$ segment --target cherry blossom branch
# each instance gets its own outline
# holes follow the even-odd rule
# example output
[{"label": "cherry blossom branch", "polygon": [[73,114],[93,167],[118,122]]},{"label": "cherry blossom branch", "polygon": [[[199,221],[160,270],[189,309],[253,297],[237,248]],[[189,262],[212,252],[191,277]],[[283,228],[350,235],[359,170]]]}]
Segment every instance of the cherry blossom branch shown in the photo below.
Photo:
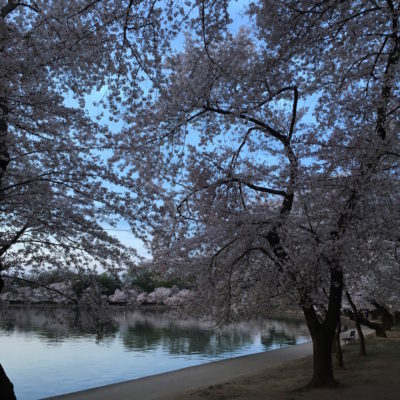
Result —
[{"label": "cherry blossom branch", "polygon": [[98,3],[102,1],[103,0],[95,0],[90,2],[82,8],[67,17],[69,19],[74,17],[85,12]]},{"label": "cherry blossom branch", "polygon": [[287,91],[293,91],[293,95],[292,116],[289,131],[288,139],[291,140],[293,134],[296,118],[298,102],[298,90],[297,86],[287,86],[280,89],[272,94],[267,81],[265,81],[266,87],[269,94],[268,98],[255,106],[251,109],[259,108],[263,106],[267,103],[273,100],[274,98]]},{"label": "cherry blossom branch", "polygon": [[208,49],[209,41],[208,42],[206,38],[205,15],[205,4],[204,0],[202,0],[201,3],[201,15],[202,35],[203,43],[206,55],[210,62],[218,68],[218,69],[223,70],[223,69],[211,56]]},{"label": "cherry blossom branch", "polygon": [[36,13],[40,14],[40,11],[35,3],[34,2],[34,6],[29,5],[31,4],[22,3],[24,2],[20,2],[17,4],[27,8]]},{"label": "cherry blossom branch", "polygon": [[284,144],[288,144],[288,138],[283,134],[269,125],[253,117],[249,116],[244,113],[240,113],[238,114],[232,111],[226,110],[220,108],[212,107],[211,105],[207,105],[202,107],[206,111],[208,111],[223,115],[234,116],[247,121],[251,122],[260,127],[269,134],[277,139]]},{"label": "cherry blossom branch", "polygon": [[28,228],[30,224],[28,221],[21,229],[17,231],[12,239],[7,243],[0,248],[0,257],[15,244],[17,243],[21,236],[25,233]]},{"label": "cherry blossom branch", "polygon": [[1,8],[1,14],[0,14],[3,19],[17,8],[20,4],[18,1],[12,0],[8,0],[8,2],[5,6]]},{"label": "cherry blossom branch", "polygon": [[233,155],[231,159],[231,166],[236,162],[243,147],[244,147],[251,132],[255,130],[260,130],[260,128],[258,127],[252,127],[248,129],[239,147],[235,153]]},{"label": "cherry blossom branch", "polygon": [[209,265],[209,274],[211,277],[212,270],[218,257],[221,253],[227,249],[232,245],[240,239],[238,238],[234,238],[226,244],[222,246],[212,255]]},{"label": "cherry blossom branch", "polygon": [[245,211],[247,211],[246,202],[245,204],[244,194],[242,189],[242,185],[243,184],[239,183],[239,187],[240,201],[241,199],[242,206]]},{"label": "cherry blossom branch", "polygon": [[388,101],[392,90],[392,82],[391,78],[392,70],[398,64],[400,57],[400,43],[398,19],[397,13],[391,0],[387,0],[387,3],[392,14],[392,33],[390,37],[393,40],[394,44],[389,54],[385,68],[383,85],[381,91],[381,103],[378,107],[377,112],[377,117],[376,128],[378,135],[381,139],[385,139],[387,134],[385,125],[386,123]]},{"label": "cherry blossom branch", "polygon": [[191,192],[181,201],[177,207],[177,210],[181,217],[182,215],[180,211],[184,203],[186,204],[191,196],[204,190],[211,188],[215,188],[221,186],[228,185],[232,183],[237,183],[246,186],[251,189],[255,191],[264,193],[286,197],[287,193],[284,191],[265,187],[253,184],[242,179],[234,177],[231,177],[227,179],[222,179],[208,185],[205,185],[198,189]]},{"label": "cherry blossom branch", "polygon": [[276,260],[266,248],[262,246],[252,246],[247,249],[239,256],[233,261],[233,265],[235,265],[238,263],[245,257],[253,252],[260,252],[267,256],[269,259],[275,263],[276,263]]},{"label": "cherry blossom branch", "polygon": [[376,55],[374,62],[372,66],[371,71],[370,73],[372,77],[375,77],[374,71],[381,56],[382,55],[387,43],[389,37],[387,36],[385,36],[381,46],[379,50]]},{"label": "cherry blossom branch", "polygon": [[293,89],[293,100],[292,111],[292,115],[289,132],[288,139],[290,143],[291,140],[293,135],[296,119],[297,111],[298,99],[299,93],[298,95],[298,90],[297,86],[295,86],[291,89]]}]

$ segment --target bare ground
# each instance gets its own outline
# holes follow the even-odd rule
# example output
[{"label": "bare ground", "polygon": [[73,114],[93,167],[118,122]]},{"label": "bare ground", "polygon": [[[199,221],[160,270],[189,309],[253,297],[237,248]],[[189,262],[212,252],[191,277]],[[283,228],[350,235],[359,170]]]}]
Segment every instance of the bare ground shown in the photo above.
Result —
[{"label": "bare ground", "polygon": [[184,393],[178,396],[173,397],[174,400],[223,400],[234,399],[257,400],[383,400],[400,400],[400,330],[388,331],[388,338],[378,338],[370,337],[367,341],[367,357],[359,356],[358,344],[343,346],[343,352],[345,368],[335,368],[335,376],[339,383],[338,388],[332,389],[298,390],[306,385],[312,374],[312,361],[311,357],[290,362],[279,367],[266,369],[259,373],[222,384]]}]

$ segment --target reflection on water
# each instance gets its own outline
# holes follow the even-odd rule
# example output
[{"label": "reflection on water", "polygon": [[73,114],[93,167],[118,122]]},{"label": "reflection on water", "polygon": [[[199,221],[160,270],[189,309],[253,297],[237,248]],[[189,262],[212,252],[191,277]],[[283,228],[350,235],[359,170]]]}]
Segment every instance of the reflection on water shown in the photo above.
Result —
[{"label": "reflection on water", "polygon": [[116,310],[111,318],[94,319],[82,314],[78,314],[69,309],[29,309],[17,308],[12,310],[12,321],[3,318],[0,328],[0,360],[15,385],[18,400],[29,400],[74,391],[154,374],[220,359],[255,353],[304,342],[309,337],[304,322],[286,319],[272,320],[235,325],[216,331],[211,324],[197,321],[173,321],[161,313],[146,313]]},{"label": "reflection on water", "polygon": [[209,329],[203,329],[195,325],[184,327],[178,326],[171,324],[167,327],[158,327],[153,325],[149,322],[145,323],[140,322],[135,325],[128,328],[123,334],[123,345],[127,350],[145,351],[152,350],[159,346],[165,351],[172,355],[200,354],[204,357],[218,357],[220,354],[233,352],[237,349],[252,343],[252,335],[248,332],[240,332],[234,330],[230,332],[226,331],[216,333]]}]

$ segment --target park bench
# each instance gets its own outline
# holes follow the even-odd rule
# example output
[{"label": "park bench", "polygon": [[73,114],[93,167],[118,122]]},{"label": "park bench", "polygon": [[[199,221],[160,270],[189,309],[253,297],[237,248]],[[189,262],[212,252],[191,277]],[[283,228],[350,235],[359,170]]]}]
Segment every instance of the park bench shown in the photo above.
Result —
[{"label": "park bench", "polygon": [[350,336],[348,337],[343,338],[343,342],[346,344],[354,344],[355,342],[355,330],[351,330],[350,332]]}]

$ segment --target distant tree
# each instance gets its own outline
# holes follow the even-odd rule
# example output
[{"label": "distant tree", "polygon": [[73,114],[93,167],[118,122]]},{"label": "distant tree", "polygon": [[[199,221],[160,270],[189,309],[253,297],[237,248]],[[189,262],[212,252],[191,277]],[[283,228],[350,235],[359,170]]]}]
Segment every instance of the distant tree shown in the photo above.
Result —
[{"label": "distant tree", "polygon": [[102,293],[103,294],[108,296],[113,295],[116,289],[121,289],[121,283],[119,279],[118,279],[114,276],[108,273],[104,272],[98,276],[97,275],[96,280],[100,286],[100,289]]}]

